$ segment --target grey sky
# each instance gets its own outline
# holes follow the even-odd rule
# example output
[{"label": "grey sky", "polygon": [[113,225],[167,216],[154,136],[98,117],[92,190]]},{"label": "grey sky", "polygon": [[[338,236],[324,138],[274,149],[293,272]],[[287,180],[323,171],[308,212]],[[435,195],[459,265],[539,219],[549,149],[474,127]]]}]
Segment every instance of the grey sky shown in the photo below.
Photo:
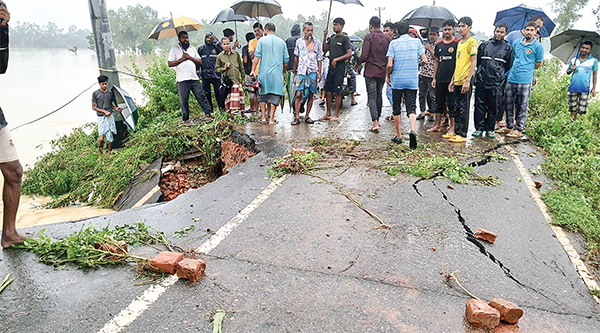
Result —
[{"label": "grey sky", "polygon": [[[87,0],[64,0],[58,1],[36,0],[25,1],[13,0],[4,0],[11,13],[11,20],[16,21],[28,21],[43,25],[50,21],[56,23],[61,29],[73,24],[81,28],[91,29]],[[351,33],[367,26],[370,17],[377,14],[375,8],[380,6],[386,8],[382,13],[383,21],[391,20],[395,21],[400,19],[412,9],[422,5],[431,4],[433,1],[367,0],[360,0],[366,6],[346,5],[335,2],[333,4],[332,17],[343,16],[347,22],[345,30]],[[184,1],[142,0],[107,0],[108,9],[115,9],[129,5],[141,4],[150,6],[157,10],[161,16],[168,16],[171,11],[174,16],[184,15],[197,19],[211,19],[221,10],[235,2],[233,0],[217,1],[200,0]],[[512,7],[521,4],[523,0],[490,1],[482,0],[437,0],[436,5],[446,7],[458,17],[469,16],[474,20],[473,29],[491,35],[493,27],[493,22],[497,11]],[[320,14],[323,10],[327,10],[329,3],[312,0],[277,0],[282,6],[284,16],[295,17],[300,14],[307,16]],[[598,0],[591,0],[587,7],[581,12],[585,14],[575,27],[584,30],[595,30],[595,17],[592,13],[592,9],[598,7]],[[549,1],[533,1],[526,3],[531,6],[542,7],[551,18],[556,17],[551,11]]]}]

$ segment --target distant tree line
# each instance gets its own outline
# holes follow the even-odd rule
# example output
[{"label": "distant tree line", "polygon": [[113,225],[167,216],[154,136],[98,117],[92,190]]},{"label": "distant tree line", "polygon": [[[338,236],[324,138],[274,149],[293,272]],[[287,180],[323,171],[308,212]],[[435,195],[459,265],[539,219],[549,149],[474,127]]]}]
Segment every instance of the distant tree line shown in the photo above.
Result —
[{"label": "distant tree line", "polygon": [[50,22],[45,25],[41,26],[34,23],[26,22],[18,22],[10,26],[10,46],[17,48],[63,48],[88,45],[88,41],[87,36],[91,34],[89,30],[82,30],[73,25],[66,30],[58,28],[56,24]]}]

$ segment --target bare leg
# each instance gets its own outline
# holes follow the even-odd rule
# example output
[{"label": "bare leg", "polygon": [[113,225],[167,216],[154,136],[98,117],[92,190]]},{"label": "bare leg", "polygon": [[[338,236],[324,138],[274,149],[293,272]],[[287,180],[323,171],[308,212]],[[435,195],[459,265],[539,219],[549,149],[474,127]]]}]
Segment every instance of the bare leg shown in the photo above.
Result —
[{"label": "bare leg", "polygon": [[[302,93],[301,91],[297,91],[296,93],[295,106],[295,118],[299,119],[299,112],[301,107],[302,97]],[[312,105],[312,99],[311,97],[310,102]],[[307,115],[308,117],[308,112]]]},{"label": "bare leg", "polygon": [[401,115],[395,115],[393,116],[396,130],[397,133],[397,137],[400,138],[402,137],[401,128]]},{"label": "bare leg", "polygon": [[441,130],[441,124],[442,114],[435,114],[435,126],[427,130],[427,132],[440,132]]},{"label": "bare leg", "polygon": [[267,103],[263,102],[259,103],[259,104],[261,112],[261,119],[264,123],[265,122],[267,121],[266,112]]},{"label": "bare leg", "polygon": [[336,94],[336,109],[335,116],[332,118],[330,119],[333,121],[337,121],[339,118],[339,113],[341,108],[342,98],[342,94]]},{"label": "bare leg", "polygon": [[107,147],[108,145],[108,153],[110,154],[112,150],[112,146],[113,144],[112,142],[108,142]]},{"label": "bare leg", "polygon": [[8,162],[0,164],[1,171],[4,177],[3,196],[4,213],[3,214],[3,225],[1,243],[2,248],[6,248],[13,244],[19,244],[24,242],[27,237],[24,236],[17,233],[16,226],[16,217],[20,200],[21,183],[23,171],[22,167],[19,161]]},{"label": "bare leg", "polygon": [[101,153],[102,153],[102,150],[104,146],[104,135],[100,135],[98,141],[98,146]]},{"label": "bare leg", "polygon": [[276,105],[270,104],[270,113],[269,124],[275,124],[274,116],[276,111],[277,107]]},{"label": "bare leg", "polygon": [[454,134],[455,119],[452,117],[448,118],[450,119],[449,126],[448,130],[446,134]]},{"label": "bare leg", "polygon": [[308,119],[313,105],[314,95],[313,93],[309,93],[309,96],[307,100],[306,110],[306,114],[305,119]]},{"label": "bare leg", "polygon": [[374,122],[373,120],[373,125],[372,129],[374,130],[378,130],[380,127],[379,120],[375,120]]},{"label": "bare leg", "polygon": [[409,123],[411,132],[415,132],[416,126],[416,114],[410,114],[409,117]]}]

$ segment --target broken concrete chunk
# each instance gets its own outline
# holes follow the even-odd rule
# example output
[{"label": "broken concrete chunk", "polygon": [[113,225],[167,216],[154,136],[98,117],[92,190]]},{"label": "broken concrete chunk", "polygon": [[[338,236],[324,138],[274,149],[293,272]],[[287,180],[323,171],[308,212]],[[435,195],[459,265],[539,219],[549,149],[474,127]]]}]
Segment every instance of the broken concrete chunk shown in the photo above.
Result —
[{"label": "broken concrete chunk", "polygon": [[497,234],[494,233],[490,231],[484,229],[478,228],[475,232],[474,237],[478,239],[481,239],[493,244],[497,238]]},{"label": "broken concrete chunk", "polygon": [[181,253],[172,252],[166,251],[162,251],[151,260],[151,265],[167,273],[171,274],[175,274],[176,271],[175,266],[176,264],[184,259],[184,255]]},{"label": "broken concrete chunk", "polygon": [[176,268],[177,276],[181,278],[190,280],[192,282],[199,280],[202,276],[205,270],[206,264],[204,260],[200,259],[183,259],[176,264]]},{"label": "broken concrete chunk", "polygon": [[475,299],[470,299],[466,304],[466,313],[465,313],[467,321],[475,327],[481,327],[489,329],[492,329],[499,325],[500,321],[500,315],[499,311],[495,309],[490,306],[485,302],[481,300]]},{"label": "broken concrete chunk", "polygon": [[523,314],[523,310],[516,304],[512,302],[503,299],[495,298],[488,302],[490,306],[498,310],[501,316],[501,320],[513,324],[517,324],[519,320]]}]

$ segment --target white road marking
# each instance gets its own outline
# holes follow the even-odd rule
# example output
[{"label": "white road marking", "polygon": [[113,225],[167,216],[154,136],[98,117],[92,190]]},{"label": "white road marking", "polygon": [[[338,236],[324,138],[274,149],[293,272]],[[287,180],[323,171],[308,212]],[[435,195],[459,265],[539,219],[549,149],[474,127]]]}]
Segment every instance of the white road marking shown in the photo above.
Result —
[{"label": "white road marking", "polygon": [[[172,275],[159,283],[148,288],[144,293],[129,304],[126,308],[121,311],[102,328],[98,333],[115,333],[120,331],[132,323],[146,310],[171,286],[176,283],[179,279],[176,275]],[[232,219],[220,228],[217,231],[212,237],[196,249],[197,252],[203,252],[207,254],[221,243],[226,238],[230,235],[233,230],[249,217],[251,213],[255,210],[271,196],[275,191],[289,176],[285,175],[275,180],[268,186],[249,204]]]},{"label": "white road marking", "polygon": [[[526,168],[518,155],[509,154],[514,162],[539,209],[555,234],[558,240],[568,255],[576,270],[586,285],[590,289],[600,289],[597,283],[573,246],[562,228],[552,224],[552,219],[545,204],[541,198],[540,192],[536,187],[534,182]],[[600,298],[594,295],[592,295],[598,304],[600,304]],[[509,153],[512,149],[508,146],[504,146]],[[502,143],[505,141],[502,137],[497,140]]]}]

